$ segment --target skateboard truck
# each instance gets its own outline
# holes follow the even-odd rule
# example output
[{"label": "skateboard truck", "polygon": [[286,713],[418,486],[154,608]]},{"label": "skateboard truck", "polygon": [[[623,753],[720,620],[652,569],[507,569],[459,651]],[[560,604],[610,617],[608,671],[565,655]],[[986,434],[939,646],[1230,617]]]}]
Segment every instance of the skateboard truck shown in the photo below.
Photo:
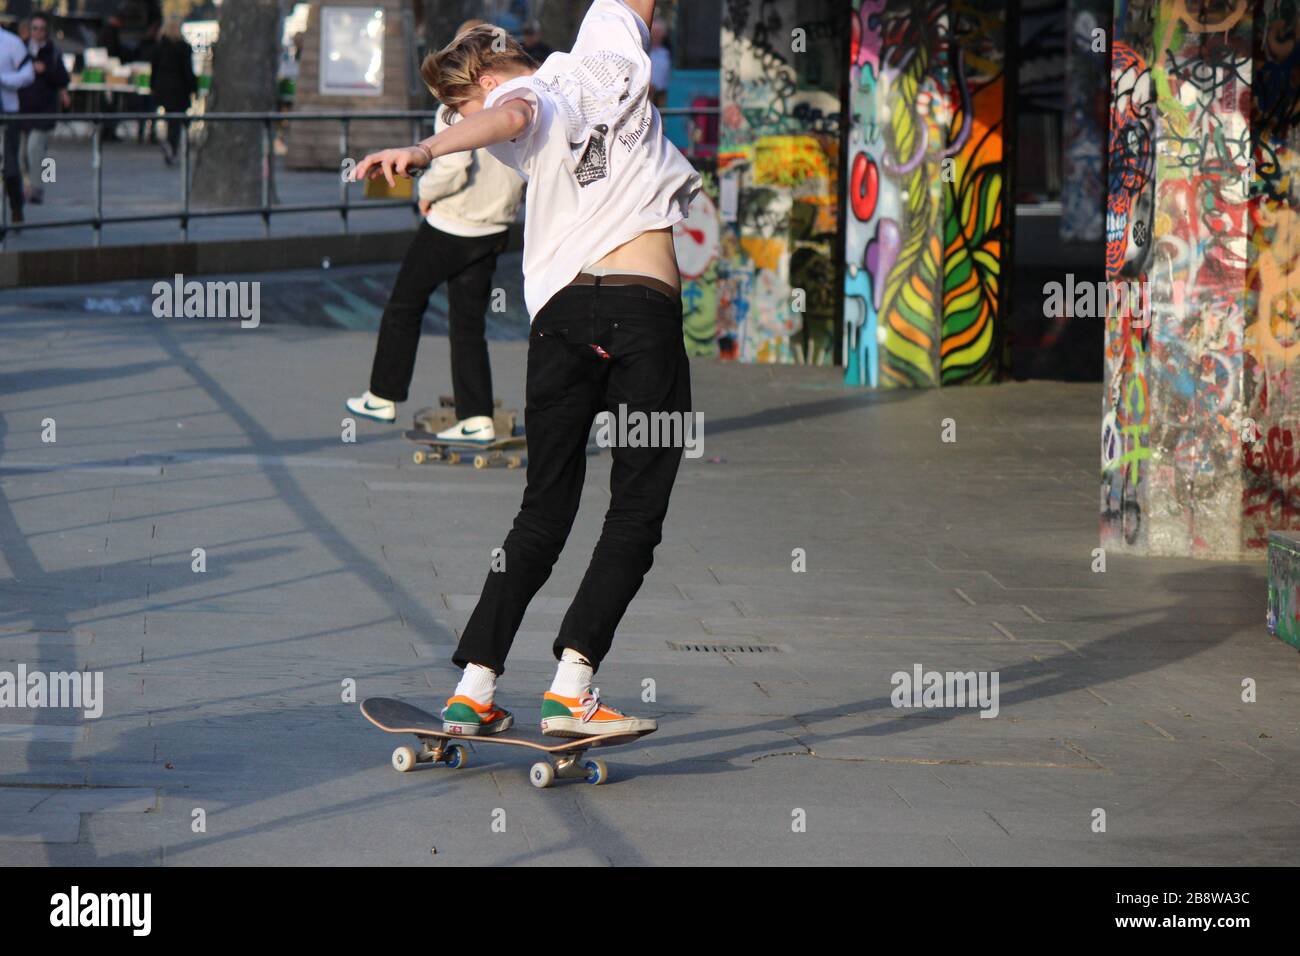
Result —
[{"label": "skateboard truck", "polygon": [[[584,758],[583,751],[573,753],[560,754],[548,761],[538,761],[530,767],[529,779],[533,786],[543,789],[552,785],[555,779],[583,779],[594,785],[604,784],[610,777],[606,763],[598,758]],[[419,750],[405,745],[395,748],[391,760],[393,768],[400,772],[410,771],[421,763],[445,764],[450,769],[461,769],[469,764],[469,749],[465,744],[434,737],[421,737]]]}]

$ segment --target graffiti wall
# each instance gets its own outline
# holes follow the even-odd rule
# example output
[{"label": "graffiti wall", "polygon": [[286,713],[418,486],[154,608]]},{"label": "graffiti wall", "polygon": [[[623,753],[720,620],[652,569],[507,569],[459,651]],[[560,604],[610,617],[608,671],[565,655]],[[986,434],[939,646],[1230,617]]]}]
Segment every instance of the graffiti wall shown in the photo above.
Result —
[{"label": "graffiti wall", "polygon": [[1268,563],[1268,601],[1267,624],[1271,634],[1300,649],[1300,561],[1300,536],[1284,533],[1274,533],[1269,536],[1267,545]]},{"label": "graffiti wall", "polygon": [[1068,11],[1067,63],[1062,144],[1062,209],[1060,234],[1063,241],[1098,242],[1103,236],[1106,195],[1105,166],[1109,89],[1108,60],[1111,13],[1111,0],[1070,0]]},{"label": "graffiti wall", "polygon": [[717,272],[720,247],[717,200],[718,194],[716,173],[708,162],[697,158],[694,162],[702,174],[703,188],[692,204],[688,218],[673,227],[674,243],[682,280],[683,325],[686,350],[692,357],[717,357],[725,351],[734,352],[734,345],[729,336],[724,343],[718,329],[717,308]]},{"label": "graffiti wall", "polygon": [[1256,441],[1243,443],[1242,534],[1243,551],[1256,554],[1267,547],[1268,532],[1300,530],[1300,427],[1300,335],[1295,324],[1300,315],[1300,197],[1296,172],[1300,164],[1300,45],[1300,22],[1295,3],[1266,0],[1256,6],[1252,48],[1252,108],[1250,122],[1253,140],[1247,306],[1244,336],[1243,385],[1245,425]]},{"label": "graffiti wall", "polygon": [[721,122],[718,169],[718,205],[721,224],[717,278],[716,328],[721,354],[753,362],[828,364],[834,362],[837,273],[834,253],[838,228],[841,37],[833,0],[725,0],[722,37]]},{"label": "graffiti wall", "polygon": [[1242,479],[1254,461],[1270,483],[1278,477],[1266,448],[1256,454],[1246,442],[1246,342],[1249,335],[1251,251],[1272,246],[1266,230],[1251,230],[1252,217],[1272,215],[1252,189],[1251,137],[1254,16],[1249,0],[1118,0],[1115,7],[1106,228],[1107,278],[1144,282],[1151,302],[1146,315],[1131,308],[1108,316],[1102,436],[1101,535],[1103,544],[1160,554],[1235,555],[1243,549],[1243,501],[1251,501]]},{"label": "graffiti wall", "polygon": [[844,350],[847,382],[858,385],[906,387],[995,381],[1002,363],[998,318],[1003,312],[1003,260],[1008,246],[1004,157],[1004,4],[991,0],[852,0],[850,18],[848,198],[846,234]]}]

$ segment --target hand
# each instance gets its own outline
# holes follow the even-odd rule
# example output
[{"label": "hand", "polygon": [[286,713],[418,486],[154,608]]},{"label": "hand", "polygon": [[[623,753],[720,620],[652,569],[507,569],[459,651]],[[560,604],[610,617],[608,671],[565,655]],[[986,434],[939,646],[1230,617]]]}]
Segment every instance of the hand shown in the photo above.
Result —
[{"label": "hand", "polygon": [[431,202],[422,198],[418,200],[418,207],[421,217],[426,217],[431,206]]},{"label": "hand", "polygon": [[353,170],[352,181],[358,181],[383,175],[390,187],[395,185],[394,174],[410,178],[409,170],[427,167],[430,161],[428,154],[420,147],[412,146],[403,148],[389,149],[367,155]]},{"label": "hand", "polygon": [[33,62],[34,72],[39,75],[45,72],[46,66],[44,62],[39,60]]},{"label": "hand", "polygon": [[66,89],[61,92],[61,104],[64,111],[70,110],[72,105],[72,98]]}]

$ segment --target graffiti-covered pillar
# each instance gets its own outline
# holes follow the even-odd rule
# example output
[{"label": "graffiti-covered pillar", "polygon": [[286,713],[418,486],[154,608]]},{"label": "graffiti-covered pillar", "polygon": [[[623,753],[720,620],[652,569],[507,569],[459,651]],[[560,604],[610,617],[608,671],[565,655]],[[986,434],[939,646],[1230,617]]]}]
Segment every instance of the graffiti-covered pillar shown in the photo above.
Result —
[{"label": "graffiti-covered pillar", "polygon": [[1291,425],[1300,406],[1288,381],[1298,360],[1288,280],[1298,254],[1292,144],[1295,112],[1296,41],[1295,4],[1276,0],[1116,0],[1112,53],[1106,237],[1107,277],[1122,296],[1107,318],[1105,387],[1101,436],[1101,538],[1103,546],[1153,554],[1219,557],[1264,552],[1268,529],[1299,526]]},{"label": "graffiti-covered pillar", "polygon": [[843,7],[839,0],[724,0],[721,60],[721,119],[718,174],[721,233],[718,266],[717,330],[722,356],[757,362],[832,364],[836,357],[835,317],[839,308],[837,246],[844,24],[835,13]]},{"label": "graffiti-covered pillar", "polygon": [[844,343],[846,381],[854,385],[915,387],[996,381],[1001,370],[1011,219],[1006,131],[1006,68],[1007,4],[1001,0],[852,0],[850,5],[849,132],[844,288]]}]

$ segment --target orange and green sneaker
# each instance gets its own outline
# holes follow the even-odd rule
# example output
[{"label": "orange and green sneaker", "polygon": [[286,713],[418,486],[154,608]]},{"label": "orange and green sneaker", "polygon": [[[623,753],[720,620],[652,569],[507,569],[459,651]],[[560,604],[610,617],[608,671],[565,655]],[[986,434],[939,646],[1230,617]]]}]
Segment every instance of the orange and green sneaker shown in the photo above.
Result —
[{"label": "orange and green sneaker", "polygon": [[548,691],[543,695],[541,727],[544,736],[582,737],[614,733],[648,733],[657,729],[657,722],[652,719],[629,717],[612,707],[601,702],[598,689],[591,689],[577,697],[565,697]]},{"label": "orange and green sneaker", "polygon": [[451,696],[442,710],[443,728],[445,733],[460,736],[486,736],[503,732],[513,726],[513,715],[503,709],[491,704],[484,705],[464,695]]}]

